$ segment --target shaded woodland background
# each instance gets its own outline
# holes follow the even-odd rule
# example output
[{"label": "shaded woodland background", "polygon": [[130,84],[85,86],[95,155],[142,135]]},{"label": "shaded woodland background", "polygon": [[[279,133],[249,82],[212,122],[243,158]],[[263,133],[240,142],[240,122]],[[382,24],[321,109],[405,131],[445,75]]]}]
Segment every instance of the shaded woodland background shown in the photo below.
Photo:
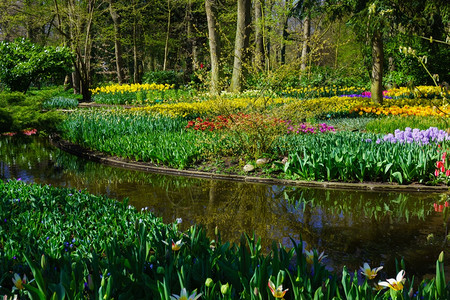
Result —
[{"label": "shaded woodland background", "polygon": [[[446,0],[419,1],[385,0],[368,1],[356,0],[289,1],[281,0],[155,0],[146,1],[128,0],[84,0],[22,1],[0,0],[0,40],[7,42],[22,36],[41,46],[67,46],[73,53],[73,74],[64,78],[53,78],[55,84],[65,83],[83,96],[86,101],[90,100],[90,88],[109,83],[139,83],[143,82],[174,83],[179,87],[205,89],[216,95],[225,90],[239,92],[245,89],[276,89],[294,86],[346,85],[371,87],[373,101],[381,101],[377,97],[385,87],[433,83],[432,78],[418,62],[418,57],[426,57],[428,70],[441,83],[449,80],[449,6]],[[399,46],[410,47],[416,51],[416,57],[399,52]]]}]

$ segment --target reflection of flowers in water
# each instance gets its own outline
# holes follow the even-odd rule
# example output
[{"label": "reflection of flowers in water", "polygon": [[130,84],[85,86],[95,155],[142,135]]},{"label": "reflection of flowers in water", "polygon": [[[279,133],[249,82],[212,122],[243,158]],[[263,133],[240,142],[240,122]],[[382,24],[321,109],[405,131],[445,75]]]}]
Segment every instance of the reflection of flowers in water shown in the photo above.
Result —
[{"label": "reflection of flowers in water", "polygon": [[324,255],[324,252],[322,252],[319,254],[318,255],[317,250],[314,249],[310,251],[305,249],[306,260],[308,264],[313,264],[314,260],[314,256],[316,255],[317,257],[317,261],[320,262],[321,262],[323,258],[327,257],[327,255]]},{"label": "reflection of flowers in water", "polygon": [[433,204],[434,208],[434,211],[437,212],[442,212],[444,211],[444,207],[449,207],[449,202],[447,201],[446,200],[444,204],[433,203],[435,204]]}]

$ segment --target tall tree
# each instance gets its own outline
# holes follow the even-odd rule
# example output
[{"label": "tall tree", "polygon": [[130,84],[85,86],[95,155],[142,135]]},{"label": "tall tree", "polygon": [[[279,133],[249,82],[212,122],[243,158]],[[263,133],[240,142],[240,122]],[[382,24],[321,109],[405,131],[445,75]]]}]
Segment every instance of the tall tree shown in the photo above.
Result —
[{"label": "tall tree", "polygon": [[90,90],[92,82],[92,71],[91,66],[93,39],[92,33],[94,24],[95,14],[97,12],[99,3],[94,0],[86,0],[82,1],[72,0],[64,0],[60,2],[54,0],[54,7],[57,18],[55,18],[55,25],[59,32],[66,37],[71,49],[75,54],[75,58],[74,65],[75,71],[72,78],[75,92],[81,92],[84,101],[91,101],[91,94]]},{"label": "tall tree", "polygon": [[263,32],[264,24],[263,20],[264,20],[262,12],[263,10],[262,4],[262,0],[254,0],[254,18],[255,44],[254,59],[255,69],[259,71],[264,71],[264,47]]},{"label": "tall tree", "polygon": [[219,37],[217,33],[216,26],[217,22],[216,11],[216,0],[205,0],[205,9],[207,17],[208,29],[208,35],[210,54],[211,75],[210,84],[210,93],[213,95],[218,95],[220,92],[220,69],[219,60],[220,54],[219,41]]},{"label": "tall tree", "polygon": [[311,21],[311,15],[309,11],[306,16],[303,20],[303,40],[302,44],[301,61],[301,70],[305,72],[307,64],[309,49],[308,45],[310,36],[311,28],[310,19]]},{"label": "tall tree", "polygon": [[124,81],[124,67],[122,54],[123,54],[121,39],[121,16],[118,11],[114,4],[113,0],[109,0],[109,10],[111,18],[113,22],[114,32],[114,37],[115,55],[116,65],[117,79],[119,84],[122,84]]},{"label": "tall tree", "polygon": [[251,18],[250,12],[251,10],[251,0],[238,0],[237,13],[237,17],[236,36],[235,41],[234,56],[233,71],[231,80],[230,89],[233,92],[241,92],[242,90],[243,82],[242,84],[245,68],[247,68],[248,61],[249,39],[251,27],[250,28]]}]

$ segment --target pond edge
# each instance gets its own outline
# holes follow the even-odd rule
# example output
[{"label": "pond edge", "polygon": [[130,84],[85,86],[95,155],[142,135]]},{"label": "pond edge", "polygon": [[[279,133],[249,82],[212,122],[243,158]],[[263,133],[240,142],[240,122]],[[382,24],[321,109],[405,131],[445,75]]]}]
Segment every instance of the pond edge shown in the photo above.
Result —
[{"label": "pond edge", "polygon": [[279,185],[309,187],[331,189],[372,191],[399,192],[411,192],[442,193],[450,191],[448,186],[429,186],[417,184],[405,185],[401,185],[385,183],[355,183],[307,181],[301,180],[292,180],[272,178],[267,178],[229,174],[219,174],[207,172],[188,170],[183,170],[166,167],[157,166],[151,163],[132,161],[132,160],[108,155],[104,153],[87,149],[62,139],[59,135],[54,134],[49,137],[50,143],[54,146],[66,152],[89,160],[107,165],[128,169],[162,174],[191,177],[207,179],[221,180],[274,185]]}]

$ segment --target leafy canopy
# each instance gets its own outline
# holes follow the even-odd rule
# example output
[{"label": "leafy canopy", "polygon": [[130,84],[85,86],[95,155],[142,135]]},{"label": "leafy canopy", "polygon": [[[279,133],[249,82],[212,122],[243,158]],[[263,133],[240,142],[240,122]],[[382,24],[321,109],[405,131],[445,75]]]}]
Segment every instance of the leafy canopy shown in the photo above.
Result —
[{"label": "leafy canopy", "polygon": [[71,71],[72,59],[72,54],[68,48],[62,47],[53,47],[51,46],[43,47],[33,43],[25,38],[18,38],[12,42],[0,41],[0,82],[8,87],[13,91],[26,92],[30,86],[32,82],[50,76],[64,74]]}]

